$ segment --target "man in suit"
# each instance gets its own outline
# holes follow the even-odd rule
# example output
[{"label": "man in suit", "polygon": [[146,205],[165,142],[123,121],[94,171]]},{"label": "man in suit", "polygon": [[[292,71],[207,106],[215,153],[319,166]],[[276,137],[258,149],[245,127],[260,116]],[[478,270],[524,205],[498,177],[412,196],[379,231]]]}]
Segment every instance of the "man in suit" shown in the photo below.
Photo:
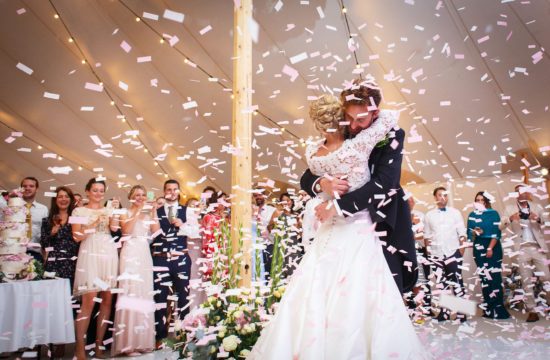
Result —
[{"label": "man in suit", "polygon": [[518,195],[516,204],[506,206],[501,222],[501,229],[507,228],[511,230],[512,234],[514,253],[513,255],[518,254],[517,262],[519,266],[524,294],[524,302],[528,312],[527,322],[534,322],[539,320],[539,316],[536,311],[536,306],[534,296],[534,278],[538,277],[543,284],[546,295],[546,307],[550,306],[550,273],[548,267],[548,246],[544,234],[545,222],[548,220],[543,207],[532,202],[532,197],[531,190],[526,184],[519,184],[514,188]]},{"label": "man in suit", "polygon": [[187,237],[180,232],[186,220],[186,207],[179,205],[179,193],[180,189],[178,181],[170,179],[164,183],[164,193],[165,203],[156,210],[162,233],[156,237],[151,245],[153,264],[155,268],[154,274],[155,300],[157,308],[155,315],[157,348],[160,344],[160,341],[168,336],[168,331],[171,315],[175,315],[171,319],[182,319],[188,312],[189,279],[191,268],[191,260],[188,254],[187,245]]},{"label": "man in suit", "polygon": [[[402,293],[411,291],[418,277],[414,238],[412,229],[410,208],[404,199],[405,195],[400,185],[401,166],[405,132],[401,129],[388,133],[385,140],[381,141],[372,152],[369,161],[371,180],[361,188],[349,193],[349,183],[344,179],[340,179],[336,173],[331,178],[314,176],[308,168],[301,178],[301,188],[313,196],[323,191],[328,194],[339,193],[340,199],[336,201],[345,214],[352,214],[367,208],[383,243],[384,254],[399,289]],[[345,115],[345,120],[349,122],[348,133],[351,138],[368,127],[378,118],[381,95],[379,89],[358,79],[340,94]],[[335,215],[334,207],[327,208],[324,203],[316,207],[316,214],[319,220],[324,221]]]}]

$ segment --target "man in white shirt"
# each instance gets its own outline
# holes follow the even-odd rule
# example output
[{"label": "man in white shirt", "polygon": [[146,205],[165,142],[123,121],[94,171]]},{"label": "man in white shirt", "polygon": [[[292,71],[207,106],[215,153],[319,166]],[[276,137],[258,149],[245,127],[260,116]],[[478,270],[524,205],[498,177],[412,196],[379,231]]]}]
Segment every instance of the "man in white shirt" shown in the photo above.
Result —
[{"label": "man in white shirt", "polygon": [[42,219],[48,216],[48,208],[35,200],[36,194],[39,187],[39,183],[37,179],[33,177],[26,177],[21,181],[20,185],[22,189],[23,198],[26,202],[27,216],[26,221],[29,226],[28,231],[29,242],[27,250],[27,254],[32,256],[40,262],[43,262],[40,243],[41,235],[41,227]]},{"label": "man in white shirt", "polygon": [[546,309],[550,303],[550,273],[548,269],[548,246],[545,237],[545,225],[548,221],[548,209],[546,212],[541,205],[532,202],[531,188],[524,184],[519,184],[514,188],[518,195],[516,204],[507,206],[501,221],[501,231],[508,227],[509,231],[503,233],[503,237],[508,237],[513,240],[514,253],[510,256],[518,255],[517,261],[522,280],[522,284],[524,292],[524,302],[528,312],[527,322],[534,322],[540,320],[536,310],[542,311],[544,308],[536,308],[534,293],[534,278],[538,276],[543,285],[546,295]]},{"label": "man in white shirt", "polygon": [[271,227],[273,226],[273,215],[276,210],[276,208],[266,204],[266,199],[267,197],[264,193],[265,189],[256,186],[253,193],[253,198],[255,207],[254,212],[255,219],[253,219],[257,224],[262,242],[266,247],[263,253],[264,270],[266,274],[266,278],[269,276],[271,268],[271,263],[273,252],[273,242],[270,236]]},{"label": "man in white shirt", "polygon": [[[447,291],[451,288],[456,296],[464,296],[464,288],[461,271],[462,260],[462,256],[464,252],[464,243],[466,239],[466,230],[463,217],[459,210],[451,207],[447,207],[448,197],[446,188],[442,187],[437,187],[433,193],[438,208],[429,211],[426,215],[424,223],[424,237],[427,243],[427,253],[432,265],[432,273],[435,277],[436,286],[431,288],[433,293],[435,288],[440,291]],[[442,310],[437,318],[438,321],[448,320],[450,317],[447,311]],[[458,316],[461,321],[465,321],[467,316],[460,314]]]}]

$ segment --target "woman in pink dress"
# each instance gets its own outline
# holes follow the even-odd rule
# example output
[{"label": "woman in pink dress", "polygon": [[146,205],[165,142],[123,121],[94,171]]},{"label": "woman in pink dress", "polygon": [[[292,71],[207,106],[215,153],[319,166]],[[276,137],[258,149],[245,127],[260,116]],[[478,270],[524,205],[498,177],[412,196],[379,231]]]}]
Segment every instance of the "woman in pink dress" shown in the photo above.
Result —
[{"label": "woman in pink dress", "polygon": [[131,203],[127,213],[121,217],[122,229],[123,236],[121,240],[123,245],[120,256],[120,264],[119,287],[122,291],[117,300],[114,327],[114,345],[112,351],[113,355],[123,354],[131,356],[137,356],[155,349],[155,334],[154,317],[155,305],[153,295],[153,264],[148,241],[160,228],[156,213],[156,206],[151,202],[147,201],[147,190],[141,185],[136,185],[131,189],[128,197]]},{"label": "woman in pink dress", "polygon": [[112,200],[112,207],[103,207],[103,201],[106,188],[105,182],[92,177],[88,182],[85,188],[88,199],[88,205],[74,209],[71,222],[73,239],[80,244],[76,268],[74,284],[74,295],[82,297],[80,311],[75,319],[76,339],[75,357],[79,360],[86,360],[85,343],[85,335],[91,320],[94,304],[97,298],[101,299],[97,321],[97,329],[95,357],[100,358],[105,358],[103,341],[106,332],[111,311],[112,295],[110,290],[116,287],[118,268],[118,257],[117,246],[109,231],[116,231],[119,227],[119,220],[118,215],[113,215],[113,208],[118,208],[119,200]]}]

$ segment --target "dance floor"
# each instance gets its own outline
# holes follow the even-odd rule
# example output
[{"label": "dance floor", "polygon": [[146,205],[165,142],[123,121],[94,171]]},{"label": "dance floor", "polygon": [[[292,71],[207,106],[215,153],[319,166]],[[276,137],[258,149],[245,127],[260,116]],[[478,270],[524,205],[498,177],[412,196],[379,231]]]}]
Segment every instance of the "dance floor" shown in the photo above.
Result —
[{"label": "dance floor", "polygon": [[[511,312],[513,317],[507,320],[496,321],[478,317],[472,317],[464,324],[449,322],[439,323],[431,319],[420,325],[416,323],[415,328],[426,348],[432,355],[434,359],[512,359],[547,360],[550,353],[550,318],[533,323],[525,323],[526,316],[518,312]],[[136,358],[142,360],[177,360],[177,354],[169,350],[165,349]],[[68,345],[66,359],[72,359],[73,345]],[[396,334],[396,351],[399,347],[399,334]],[[21,353],[10,358],[21,358]],[[116,357],[120,359],[130,359],[127,357]],[[43,349],[43,359],[46,354]]]}]

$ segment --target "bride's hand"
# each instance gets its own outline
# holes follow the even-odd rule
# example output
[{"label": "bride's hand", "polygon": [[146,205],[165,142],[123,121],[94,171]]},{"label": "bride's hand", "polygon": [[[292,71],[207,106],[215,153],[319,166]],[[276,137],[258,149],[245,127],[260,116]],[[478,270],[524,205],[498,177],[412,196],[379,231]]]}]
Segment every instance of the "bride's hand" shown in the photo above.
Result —
[{"label": "bride's hand", "polygon": [[325,201],[315,207],[315,213],[316,217],[320,222],[324,222],[330,219],[334,216],[336,215],[336,211],[335,206],[329,206],[329,203]]},{"label": "bride's hand", "polygon": [[347,193],[349,189],[349,185],[348,181],[342,178],[342,176],[336,175],[330,178],[326,176],[322,178],[319,183],[323,192],[332,196],[336,193],[341,196]]}]

